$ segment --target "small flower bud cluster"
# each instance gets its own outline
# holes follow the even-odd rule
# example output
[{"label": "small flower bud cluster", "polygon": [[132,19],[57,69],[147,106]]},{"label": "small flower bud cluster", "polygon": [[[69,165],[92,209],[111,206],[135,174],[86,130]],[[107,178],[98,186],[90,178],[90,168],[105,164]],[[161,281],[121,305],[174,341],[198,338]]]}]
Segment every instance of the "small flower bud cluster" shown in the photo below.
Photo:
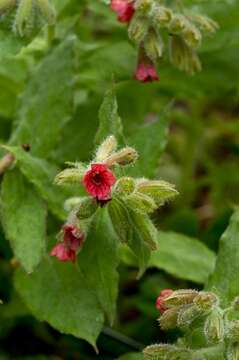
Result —
[{"label": "small flower bud cluster", "polygon": [[124,22],[128,24],[128,33],[130,40],[134,42],[138,49],[138,63],[135,74],[135,78],[142,82],[149,82],[158,80],[156,66],[163,54],[164,46],[161,34],[166,31],[170,37],[169,46],[169,58],[172,64],[179,69],[188,73],[193,74],[201,70],[201,64],[197,54],[197,48],[201,45],[203,33],[212,35],[218,30],[218,24],[208,17],[200,14],[188,13],[183,8],[183,12],[179,12],[177,8],[165,6],[164,1],[150,0],[111,0],[111,9],[117,13],[119,21]]},{"label": "small flower bud cluster", "polygon": [[[178,194],[173,185],[163,181],[150,180],[144,179],[135,179],[130,177],[124,176],[117,179],[116,172],[122,167],[134,164],[138,157],[137,151],[133,148],[127,146],[121,149],[117,150],[117,142],[114,136],[108,136],[98,148],[92,161],[88,165],[81,163],[67,163],[70,167],[62,171],[56,176],[55,181],[56,185],[63,185],[76,184],[83,186],[88,196],[71,198],[66,201],[65,208],[69,213],[69,217],[66,223],[75,226],[74,235],[80,228],[85,237],[89,225],[98,207],[106,206],[109,202],[109,213],[116,232],[122,241],[129,241],[132,229],[129,216],[139,232],[143,233],[144,239],[148,246],[152,249],[156,248],[157,231],[147,215],[163,204],[167,200]],[[77,250],[81,248],[82,240],[78,248],[72,253],[71,242],[64,240],[66,236],[62,235],[60,241],[53,250],[51,255],[56,256],[63,261],[74,260]]]},{"label": "small flower bud cluster", "polygon": [[156,307],[163,313],[159,319],[160,326],[164,330],[172,329],[176,327],[184,328],[190,326],[196,318],[207,317],[204,328],[204,331],[207,339],[218,340],[223,337],[223,333],[222,314],[219,309],[218,304],[218,299],[214,293],[187,289],[177,290],[173,291],[166,290],[162,291],[157,300]]},{"label": "small flower bud cluster", "polygon": [[[162,330],[169,330],[178,327],[187,334],[184,338],[179,339],[176,346],[172,344],[158,344],[149,346],[143,351],[146,359],[151,360],[187,359],[191,360],[202,359],[206,359],[203,354],[207,354],[207,348],[213,350],[214,356],[221,355],[222,350],[226,360],[239,360],[239,331],[238,308],[238,297],[235,298],[231,306],[225,309],[221,308],[217,295],[212,292],[183,289],[178,290],[164,289],[160,294],[156,301],[156,307],[161,313],[159,320]],[[203,331],[205,339],[208,346],[194,350],[187,347],[188,336],[189,332],[193,332],[195,328],[199,332]],[[190,346],[192,345],[190,340]]]},{"label": "small flower bud cluster", "polygon": [[13,24],[13,29],[20,37],[26,36],[30,36],[34,29],[38,28],[45,23],[52,25],[55,23],[56,17],[55,10],[53,6],[51,5],[50,0],[1,0],[0,7],[0,15],[7,15],[10,11],[15,9],[15,16]]}]

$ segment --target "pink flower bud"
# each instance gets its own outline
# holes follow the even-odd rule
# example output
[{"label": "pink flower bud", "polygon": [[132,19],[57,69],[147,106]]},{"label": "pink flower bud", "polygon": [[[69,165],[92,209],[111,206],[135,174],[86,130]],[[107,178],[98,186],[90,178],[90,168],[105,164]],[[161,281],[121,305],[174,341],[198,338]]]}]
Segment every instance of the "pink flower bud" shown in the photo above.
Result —
[{"label": "pink flower bud", "polygon": [[118,14],[118,21],[122,22],[126,22],[126,23],[130,22],[131,19],[134,14],[135,8],[134,10],[133,2],[129,0],[111,0],[111,9]]},{"label": "pink flower bud", "polygon": [[52,256],[56,256],[59,260],[64,262],[69,261],[75,262],[77,254],[77,253],[82,246],[84,239],[84,234],[79,228],[72,224],[65,224],[62,228],[62,230],[60,234],[62,238],[61,237],[61,242],[55,245],[50,254]]},{"label": "pink flower bud", "polygon": [[52,256],[53,256],[57,257],[60,261],[65,262],[69,261],[74,262],[75,262],[76,258],[76,252],[68,247],[66,244],[62,243],[58,243],[52,250],[50,254]]},{"label": "pink flower bud", "polygon": [[101,163],[97,164],[93,164],[91,165],[91,169],[86,172],[83,179],[83,183],[85,186],[87,192],[98,200],[108,200],[110,195],[112,186],[113,186],[116,181],[116,179],[114,175],[105,164],[99,164]]},{"label": "pink flower bud", "polygon": [[159,78],[157,74],[157,72],[154,65],[151,61],[150,59],[143,59],[139,61],[135,74],[135,79],[136,79],[142,82],[150,82],[159,80]]},{"label": "pink flower bud", "polygon": [[156,308],[161,311],[161,313],[165,312],[167,309],[167,308],[164,303],[164,300],[168,297],[173,293],[173,290],[171,289],[165,289],[161,291],[159,296],[158,297],[156,301]]}]

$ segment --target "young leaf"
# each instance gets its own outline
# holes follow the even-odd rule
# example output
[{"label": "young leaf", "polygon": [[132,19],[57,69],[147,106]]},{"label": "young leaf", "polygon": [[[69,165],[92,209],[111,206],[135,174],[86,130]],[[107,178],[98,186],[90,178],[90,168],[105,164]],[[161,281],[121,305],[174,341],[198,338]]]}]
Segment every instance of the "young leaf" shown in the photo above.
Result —
[{"label": "young leaf", "polygon": [[51,52],[40,64],[32,76],[21,98],[17,119],[17,126],[10,140],[10,145],[23,144],[27,143],[31,145],[31,152],[40,157],[49,157],[50,152],[54,149],[59,140],[60,134],[63,127],[70,118],[72,110],[73,84],[74,68],[74,46],[75,42],[74,38],[68,38]]},{"label": "young leaf", "polygon": [[[148,124],[142,126],[136,130],[132,136],[128,139],[130,144],[139,152],[140,156],[135,165],[129,171],[130,175],[143,176],[150,178],[154,178],[159,164],[159,159],[161,155],[165,148],[167,142],[168,124],[168,109],[165,109],[160,115],[158,119]],[[145,139],[149,139],[149,141],[145,141]]]},{"label": "young leaf", "polygon": [[58,217],[64,221],[66,215],[63,206],[66,197],[70,195],[65,189],[59,189],[53,182],[58,170],[55,166],[43,159],[38,158],[33,156],[29,153],[25,151],[20,147],[10,146],[5,146],[5,148],[12,153],[15,157],[17,161],[17,165],[21,171],[26,177],[36,188],[41,196],[44,198],[52,212]]},{"label": "young leaf", "polygon": [[44,202],[35,191],[31,184],[23,176],[18,169],[14,169],[5,174],[2,186],[1,195],[2,200],[1,205],[2,222],[8,239],[9,239],[14,252],[14,255],[28,273],[31,273],[39,263],[45,251],[46,227],[46,208]]},{"label": "young leaf", "polygon": [[[129,246],[135,255],[136,257],[137,265],[139,268],[138,279],[142,276],[148,265],[148,263],[150,259],[151,250],[150,249],[151,245],[148,242],[148,232],[142,231],[141,230],[141,226],[139,229],[137,221],[135,221],[135,215],[133,211],[129,209],[128,209],[130,224],[132,227],[132,235],[128,243]],[[146,237],[145,235],[146,232]]]},{"label": "young leaf", "polygon": [[78,263],[87,282],[91,288],[95,291],[101,306],[105,314],[106,313],[111,324],[113,323],[116,309],[116,302],[118,291],[118,277],[117,268],[119,260],[118,259],[118,240],[115,233],[106,207],[102,209],[98,209],[93,219],[83,248],[78,257],[79,262]]},{"label": "young leaf", "polygon": [[129,215],[126,207],[121,202],[121,201],[116,198],[114,198],[109,204],[108,208],[112,223],[115,231],[119,238],[122,243],[128,243],[128,242],[132,235],[132,229],[130,225]]},{"label": "young leaf", "polygon": [[239,245],[238,247],[239,239],[239,210],[237,209],[231,217],[229,225],[225,232],[223,234],[220,240],[220,245],[219,252],[217,258],[215,269],[213,273],[208,282],[207,289],[210,289],[217,293],[218,296],[220,296],[221,304],[224,307],[228,306],[231,302],[239,293],[238,270],[239,272]]},{"label": "young leaf", "polygon": [[94,293],[93,289],[89,288],[87,283],[79,268],[72,264],[61,263],[54,259],[47,258],[34,273],[30,276],[19,270],[15,273],[15,287],[22,298],[33,315],[42,321],[46,321],[52,326],[61,332],[75,336],[86,340],[95,347],[95,343],[103,325],[104,317]]},{"label": "young leaf", "polygon": [[104,141],[106,137],[113,134],[120,144],[124,143],[123,134],[122,123],[120,118],[118,114],[118,108],[116,96],[114,86],[106,94],[102,104],[99,111],[99,127],[95,139],[96,144],[99,145],[103,141]]}]

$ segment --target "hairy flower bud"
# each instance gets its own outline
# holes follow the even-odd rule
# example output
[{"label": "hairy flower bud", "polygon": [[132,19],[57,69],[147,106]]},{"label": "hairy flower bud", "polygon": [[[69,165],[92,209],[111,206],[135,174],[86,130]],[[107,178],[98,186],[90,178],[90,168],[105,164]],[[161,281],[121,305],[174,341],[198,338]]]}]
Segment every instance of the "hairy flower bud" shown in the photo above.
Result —
[{"label": "hairy flower bud", "polygon": [[41,13],[41,14],[45,20],[49,25],[53,25],[55,23],[56,19],[56,13],[54,7],[50,4],[49,0],[37,0],[37,5]]},{"label": "hairy flower bud", "polygon": [[153,62],[156,62],[163,54],[163,42],[158,32],[151,28],[148,32],[145,38],[144,43],[144,48],[147,55]]},{"label": "hairy flower bud", "polygon": [[206,16],[195,14],[190,14],[189,18],[199,26],[200,30],[213,34],[214,33],[219,29],[219,26],[217,22]]},{"label": "hairy flower bud", "polygon": [[167,200],[177,195],[178,193],[174,186],[174,185],[171,184],[167,182],[158,180],[141,180],[137,185],[137,191],[141,193],[145,194],[153,198],[157,205],[161,205],[162,204]]},{"label": "hairy flower bud", "polygon": [[80,204],[79,202],[74,210],[76,217],[80,220],[86,219],[91,217],[95,212],[97,209],[97,205],[95,201],[88,197],[84,197],[86,198],[82,198]]},{"label": "hairy flower bud", "polygon": [[192,75],[197,72],[201,70],[201,64],[196,52],[195,49],[189,47],[181,36],[176,35],[172,35],[170,39],[169,50],[169,54],[170,62],[176,67],[180,70]]},{"label": "hairy flower bud", "polygon": [[131,194],[126,198],[126,203],[134,210],[137,212],[144,213],[150,213],[157,209],[157,205],[152,198],[147,195],[137,192],[135,192]]},{"label": "hairy flower bud", "polygon": [[181,33],[186,28],[188,21],[184,15],[178,14],[173,14],[171,21],[169,25],[169,32],[175,34]]},{"label": "hairy flower bud", "polygon": [[195,305],[194,304],[190,304],[188,305],[182,306],[178,313],[178,326],[180,327],[189,326],[195,319],[201,315],[202,315],[202,311]]},{"label": "hairy flower bud", "polygon": [[128,147],[126,147],[122,149],[115,153],[114,153],[105,160],[105,164],[109,167],[116,164],[124,166],[125,165],[133,164],[138,158],[138,154],[136,150],[134,148]]},{"label": "hairy flower bud", "polygon": [[17,33],[22,37],[26,34],[29,34],[33,26],[34,20],[34,11],[33,0],[19,0],[18,5],[14,23],[14,28]]},{"label": "hairy flower bud", "polygon": [[79,164],[79,166],[72,168],[68,168],[59,173],[55,178],[54,182],[58,185],[60,185],[72,183],[77,183],[79,184],[82,180],[83,177],[86,170],[86,168],[83,164]]},{"label": "hairy flower bud", "polygon": [[202,311],[206,312],[211,310],[215,305],[218,305],[219,301],[218,297],[213,293],[211,292],[207,292],[201,291],[194,299],[193,301],[196,306]]},{"label": "hairy flower bud", "polygon": [[166,307],[171,307],[175,306],[191,304],[192,303],[194,298],[198,295],[198,291],[189,289],[182,289],[178,290],[173,291],[173,293],[164,300],[164,305],[165,303]]},{"label": "hairy flower bud", "polygon": [[157,296],[156,304],[156,308],[162,312],[162,313],[168,309],[169,308],[165,305],[165,301],[173,292],[173,290],[171,289],[163,289],[160,293],[158,297]]},{"label": "hairy flower bud", "polygon": [[197,48],[200,44],[202,39],[202,36],[200,30],[194,25],[188,21],[187,21],[184,29],[182,32],[182,36],[186,43],[189,47]]},{"label": "hairy flower bud", "polygon": [[239,309],[239,296],[238,296],[233,300],[232,304],[232,308],[236,311],[238,311]]},{"label": "hairy flower bud", "polygon": [[156,26],[157,25],[164,26],[169,24],[172,19],[173,14],[172,13],[171,9],[163,6],[156,6],[153,10],[152,12],[153,20]]},{"label": "hairy flower bud", "polygon": [[135,3],[134,8],[135,6],[135,10],[139,11],[144,14],[147,14],[150,10],[152,5],[152,1],[150,0],[136,0]]},{"label": "hairy flower bud", "polygon": [[227,348],[226,355],[226,360],[239,360],[239,343],[237,342],[235,343],[230,343]]},{"label": "hairy flower bud", "polygon": [[232,342],[238,342],[239,344],[239,320],[235,320],[231,322],[230,321],[229,327],[227,331],[227,335],[226,333],[228,339]]},{"label": "hairy flower bud", "polygon": [[208,342],[209,343],[214,344],[222,341],[224,337],[224,326],[223,315],[221,311],[215,307],[208,316],[205,322],[204,327],[204,331],[205,337]]},{"label": "hairy flower bud", "polygon": [[162,330],[168,330],[176,328],[177,326],[178,313],[181,308],[182,307],[175,306],[175,307],[167,309],[167,310],[163,312],[159,319],[159,323]]},{"label": "hairy flower bud", "polygon": [[146,359],[153,360],[165,360],[166,357],[171,350],[175,348],[174,345],[166,344],[154,344],[156,345],[151,345],[146,347],[143,351],[143,353],[146,358]]},{"label": "hairy flower bud", "polygon": [[101,144],[98,148],[97,153],[96,151],[95,161],[98,162],[103,162],[112,152],[116,150],[117,146],[117,142],[116,138],[112,135],[110,136],[108,136]]},{"label": "hairy flower bud", "polygon": [[146,347],[143,351],[143,353],[146,359],[151,360],[189,360],[191,355],[191,350],[173,345],[169,344],[157,344]]},{"label": "hairy flower bud", "polygon": [[1,0],[0,5],[0,15],[2,15],[12,8],[16,5],[16,0]]},{"label": "hairy flower bud", "polygon": [[135,15],[130,23],[128,30],[128,34],[130,39],[137,44],[139,44],[142,42],[146,35],[148,30],[148,22],[146,17],[138,15],[139,16]]},{"label": "hairy flower bud", "polygon": [[150,59],[146,53],[144,48],[142,44],[139,49],[138,56],[138,62],[134,77],[137,80],[144,83],[149,82],[151,82],[159,80],[159,79],[155,65],[155,63]]},{"label": "hairy flower bud", "polygon": [[133,178],[129,177],[121,177],[117,182],[115,186],[114,193],[118,195],[124,196],[129,195],[135,190],[135,181]]}]

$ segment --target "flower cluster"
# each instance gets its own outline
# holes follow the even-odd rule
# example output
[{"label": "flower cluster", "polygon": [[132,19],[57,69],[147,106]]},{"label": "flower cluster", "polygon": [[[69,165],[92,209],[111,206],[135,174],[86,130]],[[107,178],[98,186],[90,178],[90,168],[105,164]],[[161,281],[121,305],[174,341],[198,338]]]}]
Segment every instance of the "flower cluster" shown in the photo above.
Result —
[{"label": "flower cluster", "polygon": [[214,349],[214,356],[220,358],[221,352],[224,351],[226,360],[238,360],[239,346],[239,334],[238,305],[238,296],[227,309],[221,309],[218,297],[213,292],[190,290],[192,289],[182,289],[178,290],[164,289],[160,294],[156,301],[156,307],[160,310],[161,314],[159,321],[162,330],[166,330],[173,329],[177,327],[188,334],[188,331],[192,332],[195,328],[205,335],[205,347],[202,349],[190,349],[191,344],[187,344],[186,338],[176,344],[156,344],[145,348],[144,353],[146,359],[153,359],[162,360],[174,358],[180,360],[206,359],[204,356],[208,347],[210,349]]},{"label": "flower cluster", "polygon": [[128,32],[130,40],[134,42],[138,48],[138,64],[135,73],[135,78],[142,82],[151,82],[159,79],[156,68],[157,64],[163,55],[164,47],[163,41],[161,36],[163,32],[167,32],[169,36],[169,58],[171,63],[179,69],[191,74],[201,70],[201,64],[197,54],[197,48],[200,46],[203,34],[213,35],[218,28],[217,23],[208,17],[185,9],[181,10],[172,4],[168,8],[166,1],[148,0],[111,0],[111,9],[117,13],[119,22],[124,22],[128,24]]},{"label": "flower cluster", "polygon": [[[156,248],[157,231],[147,215],[152,212],[160,206],[167,200],[178,194],[174,186],[164,181],[150,180],[142,178],[138,179],[124,176],[117,178],[116,174],[120,168],[134,163],[138,157],[137,151],[133,148],[127,146],[117,151],[117,142],[114,136],[108,136],[98,148],[92,161],[90,164],[76,163],[70,163],[70,167],[64,170],[57,175],[55,180],[56,184],[61,185],[70,184],[74,183],[84,187],[85,191],[88,195],[83,197],[76,197],[68,199],[65,205],[69,212],[69,216],[67,221],[67,225],[63,226],[58,244],[52,250],[51,255],[56,257],[62,261],[75,261],[77,253],[81,248],[94,214],[99,207],[107,206],[115,230],[118,235],[120,240],[127,241],[129,235],[126,230],[129,225],[128,217],[130,216],[140,232],[142,228],[146,244],[152,249]],[[131,215],[125,215],[127,211]]]},{"label": "flower cluster", "polygon": [[22,37],[25,35],[29,36],[32,32],[35,27],[39,27],[39,24],[46,23],[50,25],[54,24],[56,17],[55,10],[48,0],[5,0],[0,2],[0,15],[7,15],[11,10],[16,9],[16,13],[14,21],[13,26],[14,31]]}]

